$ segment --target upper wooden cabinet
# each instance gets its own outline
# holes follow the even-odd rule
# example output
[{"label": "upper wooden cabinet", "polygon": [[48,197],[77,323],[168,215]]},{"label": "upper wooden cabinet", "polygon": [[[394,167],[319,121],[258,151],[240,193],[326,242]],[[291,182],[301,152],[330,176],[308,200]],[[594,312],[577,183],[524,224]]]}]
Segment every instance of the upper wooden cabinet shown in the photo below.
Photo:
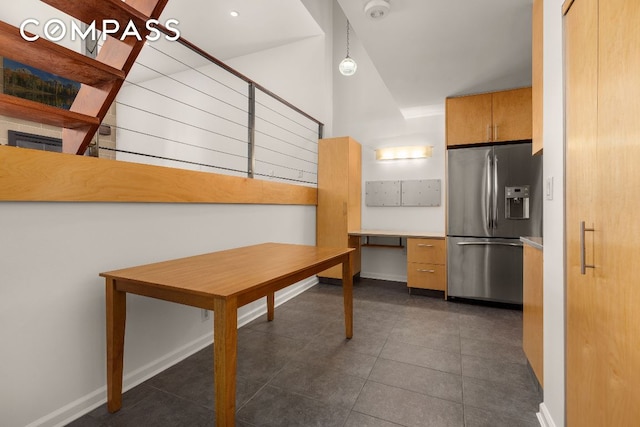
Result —
[{"label": "upper wooden cabinet", "polygon": [[532,139],[532,96],[531,87],[518,89],[466,96],[446,98],[446,116],[447,146],[451,146],[495,142],[502,142]]},{"label": "upper wooden cabinet", "polygon": [[[349,231],[361,230],[361,200],[362,196],[361,161],[361,145],[351,137],[339,137],[334,138],[320,139],[318,147],[318,187],[317,224],[317,245],[328,247],[352,247],[356,249],[352,266],[354,275],[360,272],[360,236],[349,236]],[[341,266],[335,266],[319,274],[319,278],[342,279],[342,274]]]}]

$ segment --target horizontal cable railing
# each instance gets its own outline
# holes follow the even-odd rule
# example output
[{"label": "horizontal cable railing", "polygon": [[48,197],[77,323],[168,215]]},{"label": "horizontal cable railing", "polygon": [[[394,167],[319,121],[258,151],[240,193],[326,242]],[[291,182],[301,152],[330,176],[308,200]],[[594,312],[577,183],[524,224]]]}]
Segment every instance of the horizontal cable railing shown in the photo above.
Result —
[{"label": "horizontal cable railing", "polygon": [[317,186],[318,139],[322,137],[322,123],[182,38],[173,43],[162,38],[145,46],[116,99],[116,123],[110,125],[115,132],[115,143],[107,142],[98,134],[96,138],[99,155],[119,160],[278,181],[308,186]]}]

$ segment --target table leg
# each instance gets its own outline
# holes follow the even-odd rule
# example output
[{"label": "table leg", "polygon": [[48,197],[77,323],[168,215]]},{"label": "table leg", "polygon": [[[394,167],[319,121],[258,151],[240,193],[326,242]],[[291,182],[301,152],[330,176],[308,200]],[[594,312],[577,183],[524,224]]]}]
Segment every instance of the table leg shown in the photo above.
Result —
[{"label": "table leg", "polygon": [[349,258],[342,263],[342,280],[343,288],[344,308],[345,324],[346,338],[351,339],[353,335],[353,285],[352,264],[351,262],[353,253],[349,253]]},{"label": "table leg", "polygon": [[274,318],[274,313],[275,307],[274,309],[275,296],[273,292],[268,294],[267,295],[267,301],[268,317],[268,321],[272,321]]},{"label": "table leg", "polygon": [[124,339],[126,316],[126,293],[116,290],[116,284],[114,279],[106,278],[106,320],[107,352],[107,394],[108,402],[107,404],[109,412],[116,412],[122,407],[122,401],[123,364],[124,346]]},{"label": "table leg", "polygon": [[214,372],[215,394],[216,427],[234,427],[235,419],[236,387],[237,352],[237,300],[233,298],[228,299],[218,298],[214,300]]}]

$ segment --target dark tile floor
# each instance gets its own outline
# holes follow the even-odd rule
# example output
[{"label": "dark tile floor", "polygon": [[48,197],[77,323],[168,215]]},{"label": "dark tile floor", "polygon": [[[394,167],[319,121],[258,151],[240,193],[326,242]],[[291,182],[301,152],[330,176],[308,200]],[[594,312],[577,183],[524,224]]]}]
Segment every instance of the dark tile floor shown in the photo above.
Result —
[{"label": "dark tile floor", "polygon": [[[400,283],[363,279],[354,286],[354,336],[352,340],[344,340],[341,287],[320,284],[277,308],[275,322],[267,322],[265,315],[239,330],[236,424],[240,427],[258,426],[381,427],[385,426],[526,427],[539,426],[535,415],[540,399],[521,347],[521,311],[444,301],[438,298],[408,294],[406,285]],[[213,347],[208,347],[126,393],[120,412],[111,415],[102,406],[69,425],[73,427],[88,426],[210,426],[215,424],[213,385]]]}]

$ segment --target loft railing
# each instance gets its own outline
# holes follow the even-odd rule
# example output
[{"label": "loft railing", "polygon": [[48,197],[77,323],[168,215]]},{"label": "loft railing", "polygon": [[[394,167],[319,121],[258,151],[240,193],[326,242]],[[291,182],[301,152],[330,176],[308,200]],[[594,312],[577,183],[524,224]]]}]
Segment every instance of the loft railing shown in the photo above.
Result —
[{"label": "loft railing", "polygon": [[[115,36],[108,36],[95,56],[89,57],[42,38],[30,43],[24,39],[18,27],[0,21],[0,56],[15,61],[18,70],[23,65],[56,75],[48,83],[67,79],[80,83],[79,90],[68,109],[57,107],[59,100],[40,102],[38,97],[28,99],[15,91],[0,93],[0,115],[36,123],[32,128],[36,137],[41,125],[48,125],[46,133],[55,134],[61,129],[61,146],[64,153],[83,154],[90,145],[101,156],[128,161],[116,162],[82,156],[66,156],[29,149],[0,146],[0,201],[47,201],[282,204],[317,205],[317,138],[322,135],[322,124],[261,86],[232,70],[183,39],[160,48],[158,44],[145,46],[144,38],[122,40]],[[144,23],[159,16],[168,0],[85,0],[41,0],[81,22],[87,23],[110,18],[123,24],[132,22],[142,37],[149,33]],[[160,60],[147,61],[147,54],[135,62],[141,52],[160,55]],[[175,168],[155,167],[155,163]]]},{"label": "loft railing", "polygon": [[[162,38],[145,46],[132,69],[115,102],[117,121],[110,126],[115,130],[115,145],[103,143],[99,134],[96,138],[100,156],[115,156],[119,160],[197,170],[311,186],[317,186],[317,140],[323,136],[323,123],[219,60],[182,37],[172,43]],[[165,28],[158,26],[159,30],[169,34]]]}]

